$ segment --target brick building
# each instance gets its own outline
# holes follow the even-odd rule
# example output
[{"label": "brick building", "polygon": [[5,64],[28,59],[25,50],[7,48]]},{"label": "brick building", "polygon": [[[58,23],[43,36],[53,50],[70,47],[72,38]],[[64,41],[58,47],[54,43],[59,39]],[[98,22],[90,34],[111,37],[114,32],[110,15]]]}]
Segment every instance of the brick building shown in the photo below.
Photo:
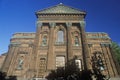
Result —
[{"label": "brick building", "polygon": [[104,64],[104,66],[98,66],[102,72],[104,74],[111,77],[115,77],[118,76],[118,73],[112,57],[111,48],[110,49],[111,40],[107,33],[101,32],[85,32],[85,20],[86,12],[61,4],[59,4],[52,7],[47,8],[36,12],[37,20],[37,27],[36,32],[20,32],[13,34],[12,39],[11,37],[8,53],[4,62],[2,69],[2,71],[6,72],[8,76],[11,75],[15,75],[19,77],[26,78],[30,78],[35,77],[40,78],[44,78],[50,71],[55,69],[59,67],[64,67],[66,62],[71,59],[75,56],[77,56],[76,62],[77,61],[78,62],[80,70],[88,69],[92,69],[92,62],[91,62],[93,58],[96,60],[102,60],[102,64]]},{"label": "brick building", "polygon": [[4,53],[0,55],[0,70],[1,70],[3,63],[7,54],[8,53]]}]

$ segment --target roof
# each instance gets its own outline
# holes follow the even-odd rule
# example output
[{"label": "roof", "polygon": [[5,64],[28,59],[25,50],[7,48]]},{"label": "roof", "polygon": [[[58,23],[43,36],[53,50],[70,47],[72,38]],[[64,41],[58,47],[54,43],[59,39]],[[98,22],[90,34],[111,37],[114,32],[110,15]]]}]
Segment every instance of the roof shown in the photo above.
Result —
[{"label": "roof", "polygon": [[18,39],[23,38],[35,38],[35,36],[13,36],[12,39],[16,38],[20,38]]},{"label": "roof", "polygon": [[36,12],[36,14],[87,14],[85,12],[75,8],[73,8],[69,6],[63,5],[65,4],[60,3],[60,4],[47,8]]},{"label": "roof", "polygon": [[1,56],[6,56],[7,55],[7,51],[6,53],[1,54]]}]

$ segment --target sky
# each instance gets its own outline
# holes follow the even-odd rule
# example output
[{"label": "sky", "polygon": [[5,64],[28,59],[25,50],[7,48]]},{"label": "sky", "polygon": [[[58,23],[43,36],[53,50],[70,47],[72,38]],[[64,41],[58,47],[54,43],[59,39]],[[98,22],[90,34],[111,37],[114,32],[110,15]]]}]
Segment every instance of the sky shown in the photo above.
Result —
[{"label": "sky", "polygon": [[86,25],[85,30],[88,32],[104,32],[108,33],[112,40],[120,44],[120,0],[0,0],[0,54],[4,53],[8,51],[8,46],[10,43],[10,39],[14,33],[19,32],[35,32],[36,30],[36,23],[37,17],[36,19],[35,12],[39,10],[40,10],[56,5],[60,3],[62,3],[65,5],[67,5],[76,8],[80,10],[86,11],[87,13],[85,20],[86,20]]}]

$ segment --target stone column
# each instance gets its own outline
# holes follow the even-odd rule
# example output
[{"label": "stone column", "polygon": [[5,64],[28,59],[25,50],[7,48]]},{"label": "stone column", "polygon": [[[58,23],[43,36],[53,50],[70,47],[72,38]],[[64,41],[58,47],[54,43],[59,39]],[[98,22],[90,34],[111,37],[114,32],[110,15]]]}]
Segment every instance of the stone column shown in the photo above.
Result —
[{"label": "stone column", "polygon": [[[88,48],[89,54],[93,54],[92,53],[92,46],[93,44],[92,43],[88,43]],[[92,65],[88,67],[90,68],[89,69],[93,70],[92,69]],[[90,65],[91,63],[91,61],[90,63],[91,59],[90,57],[89,59]],[[89,55],[89,56],[90,56],[91,55]]]},{"label": "stone column", "polygon": [[118,75],[115,65],[113,61],[113,58],[111,54],[112,54],[110,51],[110,47],[109,49],[110,44],[102,43],[101,42],[101,46],[105,59],[107,70],[109,74],[107,75],[110,77],[118,77]]},{"label": "stone column", "polygon": [[6,57],[4,61],[1,69],[3,72],[7,72],[9,68],[11,59],[12,59],[14,50],[15,49],[14,45],[13,47],[11,43],[9,46],[9,50]]},{"label": "stone column", "polygon": [[82,44],[82,48],[83,58],[84,62],[83,60],[84,64],[84,68],[85,70],[89,69],[90,63],[90,58],[88,50],[88,46],[86,38],[86,34],[84,29],[85,25],[85,21],[80,21],[81,32]]},{"label": "stone column", "polygon": [[66,42],[67,46],[67,59],[69,60],[73,58],[72,46],[72,42],[71,31],[72,23],[70,22],[66,22],[67,28],[67,33],[66,38],[67,36],[67,42],[66,40],[67,44]]},{"label": "stone column", "polygon": [[54,49],[53,51],[55,41],[54,40],[54,27],[57,25],[53,22],[52,22],[48,24],[50,25],[49,39],[49,41],[48,45],[49,43],[48,48],[48,54],[47,67],[48,72],[49,71],[55,69],[55,58]]},{"label": "stone column", "polygon": [[7,73],[8,76],[8,73],[11,62],[12,59],[14,54],[14,50],[16,47],[11,44],[10,43],[9,50],[3,64],[1,69],[2,71]]},{"label": "stone column", "polygon": [[37,25],[37,31],[36,29],[37,32],[36,33],[40,32],[41,26],[42,28],[43,23],[38,21],[36,25]]},{"label": "stone column", "polygon": [[31,76],[33,77],[37,77],[37,73],[38,69],[37,71],[37,66],[38,60],[37,62],[38,58],[38,54],[39,44],[39,40],[40,38],[39,37],[42,25],[43,25],[42,22],[37,22],[37,28],[35,38],[34,44],[33,47],[34,45],[33,49],[32,58],[31,57],[32,61],[30,65],[30,70],[34,72],[34,74],[33,72]]},{"label": "stone column", "polygon": [[14,69],[15,71],[15,66],[16,64],[15,63],[18,56],[19,46],[19,44],[15,44],[12,46],[13,50],[12,56],[10,61],[7,73],[7,76],[13,75]]}]

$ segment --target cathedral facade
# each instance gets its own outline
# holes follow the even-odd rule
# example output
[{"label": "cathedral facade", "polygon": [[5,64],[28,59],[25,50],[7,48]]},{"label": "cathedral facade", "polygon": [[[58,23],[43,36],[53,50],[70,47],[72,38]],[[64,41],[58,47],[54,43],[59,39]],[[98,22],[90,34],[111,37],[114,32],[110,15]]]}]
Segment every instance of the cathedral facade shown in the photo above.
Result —
[{"label": "cathedral facade", "polygon": [[119,75],[118,74],[112,55],[111,46],[110,48],[111,42],[111,40],[107,33],[101,32],[85,32],[85,20],[86,12],[61,4],[59,4],[52,7],[41,10],[36,12],[37,20],[37,27],[36,32],[20,32],[13,34],[12,38],[10,39],[10,43],[8,53],[2,67],[2,71],[6,72],[8,76],[10,75],[14,75],[18,77],[25,78],[31,78],[35,77],[39,78],[43,78],[47,76],[51,70],[55,70],[59,67],[64,67],[68,60],[69,60],[76,56],[76,63],[77,61],[80,69],[80,70],[89,69],[93,70],[92,69],[92,60],[102,60],[101,64],[105,64],[103,65],[98,66],[102,73],[110,77],[114,77]]}]

